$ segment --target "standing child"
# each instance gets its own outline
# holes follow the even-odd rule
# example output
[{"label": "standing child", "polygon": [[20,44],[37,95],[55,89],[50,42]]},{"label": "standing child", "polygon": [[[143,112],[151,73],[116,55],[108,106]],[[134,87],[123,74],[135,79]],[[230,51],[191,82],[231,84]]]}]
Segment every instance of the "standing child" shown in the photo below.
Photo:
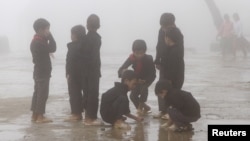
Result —
[{"label": "standing child", "polygon": [[[165,78],[171,74],[167,74],[166,69],[165,67],[164,69],[164,64],[167,64],[165,63],[170,61],[166,59],[170,53],[168,51],[169,47],[170,48],[165,42],[165,32],[170,28],[177,28],[175,24],[175,16],[171,13],[164,13],[161,15],[160,22],[161,28],[160,28],[158,36],[158,40],[156,48],[156,54],[155,63],[157,70],[158,68],[160,72],[159,76],[159,80],[163,79],[167,79],[169,78]],[[164,110],[164,101],[160,98],[158,98],[159,110],[161,112],[153,117],[158,118],[164,118],[165,113],[166,114]],[[181,40],[178,41],[179,52],[184,56],[184,48],[183,43],[184,45],[182,33],[180,36],[182,36]],[[183,81],[182,83],[178,83],[178,85],[174,85],[177,89],[181,89],[184,81],[184,71],[182,76]]]},{"label": "standing child", "polygon": [[165,33],[165,42],[168,47],[165,51],[165,56],[162,57],[162,65],[161,70],[162,68],[162,74],[164,77],[164,79],[171,81],[172,84],[174,88],[179,89],[181,89],[184,81],[184,61],[183,46],[182,39],[183,41],[183,36],[179,29],[175,27],[168,28]]},{"label": "standing child", "polygon": [[156,76],[155,67],[154,68],[153,58],[151,55],[147,55],[146,52],[147,48],[146,44],[144,40],[135,40],[132,47],[133,55],[132,53],[129,57],[120,68],[118,72],[120,78],[122,76],[122,72],[132,65],[132,67],[139,78],[139,83],[136,87],[136,88],[131,91],[130,98],[139,113],[149,113],[151,108],[146,103],[148,95],[148,88],[152,83],[154,80]]},{"label": "standing child", "polygon": [[51,33],[50,32],[50,23],[45,19],[40,18],[35,21],[33,25],[34,29],[36,33],[31,43],[30,48],[32,54],[34,66],[34,70],[33,75],[35,85],[34,86],[34,91],[32,101],[31,110],[33,111],[32,120],[33,121],[37,123],[42,123],[51,122],[53,121],[49,119],[44,116],[45,113],[46,103],[49,93],[49,83],[52,69],[50,57],[50,53],[52,53],[56,51],[56,43]]},{"label": "standing child", "polygon": [[77,121],[82,119],[83,105],[83,98],[81,80],[81,71],[80,64],[81,66],[80,55],[80,47],[79,47],[81,42],[84,38],[86,34],[85,28],[81,25],[75,25],[71,30],[71,40],[73,41],[67,44],[68,49],[66,61],[66,76],[68,83],[68,89],[70,98],[71,114],[72,114],[70,118],[65,121]]},{"label": "standing child", "polygon": [[116,82],[114,87],[109,90],[103,94],[101,100],[100,113],[104,121],[113,125],[114,128],[123,129],[130,129],[129,125],[125,123],[126,117],[124,117],[124,115],[137,121],[141,121],[144,119],[143,118],[135,116],[130,113],[129,104],[129,100],[127,95],[128,91],[129,91],[135,88],[137,83],[137,75],[131,70],[127,70],[123,72],[122,77],[121,84],[120,82]]},{"label": "standing child", "polygon": [[162,80],[158,81],[155,87],[155,91],[156,95],[160,97],[166,101],[165,109],[166,109],[169,115],[169,121],[165,123],[161,126],[163,127],[167,126],[170,130],[176,131],[191,130],[192,128],[191,122],[195,122],[196,121],[201,117],[200,112],[200,105],[192,95],[190,92],[185,91],[177,89],[172,87],[172,85],[169,81],[165,80]]},{"label": "standing child", "polygon": [[101,76],[101,64],[100,53],[101,41],[101,37],[97,32],[97,31],[100,27],[100,20],[98,16],[94,14],[93,14],[88,17],[87,22],[87,26],[88,32],[86,36],[86,40],[84,42],[81,47],[82,51],[81,53],[82,63],[82,85],[84,96],[84,109],[86,110],[85,115],[85,119],[84,124],[87,125],[102,125],[101,121],[97,120],[98,103],[99,101],[98,96],[99,98],[99,80]]}]

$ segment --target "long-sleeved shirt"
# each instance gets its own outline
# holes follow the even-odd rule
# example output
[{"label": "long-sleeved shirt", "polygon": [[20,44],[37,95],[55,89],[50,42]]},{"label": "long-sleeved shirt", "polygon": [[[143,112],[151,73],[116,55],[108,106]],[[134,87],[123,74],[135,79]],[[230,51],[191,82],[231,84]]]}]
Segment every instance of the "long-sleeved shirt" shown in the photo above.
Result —
[{"label": "long-sleeved shirt", "polygon": [[156,74],[155,65],[154,67],[153,57],[150,55],[145,54],[140,60],[137,60],[133,54],[131,54],[124,63],[119,69],[118,72],[118,76],[121,77],[122,73],[123,70],[128,68],[128,67],[132,65],[132,67],[140,79],[145,80],[145,84],[147,87],[151,85],[151,83],[155,80]]},{"label": "long-sleeved shirt", "polygon": [[32,54],[34,66],[33,78],[40,79],[47,78],[51,77],[52,65],[51,67],[50,53],[52,53],[56,51],[56,43],[52,35],[49,36],[48,39],[46,39],[36,34],[33,39],[31,43],[30,48]]}]

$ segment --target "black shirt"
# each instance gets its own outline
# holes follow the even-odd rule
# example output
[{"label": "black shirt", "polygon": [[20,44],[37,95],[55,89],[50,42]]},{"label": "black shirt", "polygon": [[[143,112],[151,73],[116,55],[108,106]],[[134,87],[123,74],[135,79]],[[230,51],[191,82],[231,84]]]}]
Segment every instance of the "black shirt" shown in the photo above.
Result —
[{"label": "black shirt", "polygon": [[188,92],[181,90],[173,89],[169,91],[165,97],[166,105],[168,107],[172,106],[173,107],[177,109],[185,115],[188,116],[196,117],[200,117],[200,106],[198,102],[196,100],[192,95],[190,92]]},{"label": "black shirt", "polygon": [[120,111],[120,113],[129,114],[130,114],[129,104],[129,100],[127,95],[128,89],[127,85],[123,84],[119,82],[116,82],[114,87],[109,90],[102,95],[101,102],[100,110],[101,114],[105,114],[109,109],[112,104],[115,100],[119,98],[120,99],[122,99],[123,106],[125,106],[125,107],[121,109],[124,109],[124,111]]}]

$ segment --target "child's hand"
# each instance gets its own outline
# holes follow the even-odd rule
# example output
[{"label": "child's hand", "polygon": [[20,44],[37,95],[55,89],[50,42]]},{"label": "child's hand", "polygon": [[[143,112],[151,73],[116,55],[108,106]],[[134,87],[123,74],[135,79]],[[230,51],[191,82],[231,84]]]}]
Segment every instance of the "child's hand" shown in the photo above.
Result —
[{"label": "child's hand", "polygon": [[138,117],[137,116],[136,121],[141,122],[145,119],[142,117]]},{"label": "child's hand", "polygon": [[155,65],[156,69],[160,70],[161,68],[161,66],[159,65]]},{"label": "child's hand", "polygon": [[140,79],[139,79],[138,82],[139,84],[143,84],[147,81]]}]

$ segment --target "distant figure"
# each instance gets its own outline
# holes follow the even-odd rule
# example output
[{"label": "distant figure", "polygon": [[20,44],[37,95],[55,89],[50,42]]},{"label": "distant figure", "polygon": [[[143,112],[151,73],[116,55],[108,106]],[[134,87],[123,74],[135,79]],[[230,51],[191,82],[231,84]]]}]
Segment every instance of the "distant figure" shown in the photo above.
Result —
[{"label": "distant figure", "polygon": [[34,70],[33,74],[34,82],[35,83],[31,109],[33,111],[32,120],[33,121],[37,123],[41,123],[52,122],[52,120],[47,118],[44,116],[45,112],[46,102],[48,98],[49,92],[49,83],[51,75],[52,67],[50,57],[50,53],[52,53],[56,51],[56,43],[51,33],[50,32],[50,23],[45,19],[40,18],[36,20],[33,25],[34,29],[36,33],[31,43],[30,48],[32,54],[34,66]]},{"label": "distant figure", "polygon": [[[137,76],[135,72],[131,70],[125,70],[123,73],[121,78],[122,78],[121,82],[116,82],[114,87],[110,89],[102,95],[101,101],[100,112],[101,115],[103,120],[108,123],[112,124],[114,128],[121,129],[130,129],[131,127],[125,122],[126,118],[127,117],[128,117],[137,121],[141,121],[144,119],[140,117],[138,117],[130,113],[129,104],[129,100],[127,95],[128,91],[132,90],[136,87],[137,81]],[[126,117],[123,116],[125,115]]]},{"label": "distant figure", "polygon": [[103,123],[97,119],[97,115],[99,99],[99,82],[101,75],[101,60],[100,55],[101,41],[101,37],[97,32],[97,31],[100,27],[100,20],[98,16],[94,14],[93,14],[88,17],[87,22],[87,26],[88,32],[86,36],[86,40],[82,43],[81,47],[81,51],[82,77],[82,86],[84,95],[83,106],[86,112],[85,113],[85,119],[84,124],[87,125],[100,125]]},{"label": "distant figure", "polygon": [[175,131],[179,131],[192,130],[192,127],[191,122],[195,122],[196,121],[201,117],[200,112],[200,105],[192,95],[190,92],[185,91],[173,88],[171,82],[170,82],[166,80],[162,80],[158,81],[155,87],[155,91],[156,95],[160,97],[166,101],[165,109],[167,110],[169,117],[167,118],[169,118],[167,122],[161,125],[161,127],[167,127],[171,130]]},{"label": "distant figure", "polygon": [[228,14],[225,14],[224,17],[224,21],[221,26],[218,32],[217,36],[218,37],[216,38],[221,37],[221,44],[223,58],[226,54],[230,53],[233,53],[234,55],[233,50],[233,24],[230,19]]},{"label": "distant figure", "polygon": [[75,25],[71,30],[71,40],[73,41],[67,44],[68,50],[66,60],[66,76],[68,84],[68,88],[70,99],[69,98],[71,109],[71,117],[68,117],[70,118],[65,121],[77,121],[82,120],[83,105],[83,101],[82,86],[81,71],[80,48],[80,44],[85,37],[86,36],[86,32],[84,26],[80,25]]},{"label": "distant figure", "polygon": [[139,83],[136,87],[136,88],[131,91],[130,98],[137,110],[138,114],[143,114],[150,113],[151,108],[146,103],[148,95],[148,88],[152,83],[155,79],[156,75],[155,67],[153,61],[153,57],[150,55],[146,54],[147,47],[145,41],[143,40],[135,40],[132,47],[133,54],[131,54],[121,67],[119,69],[118,73],[119,77],[121,77],[124,70],[128,69],[128,67],[132,65],[132,67],[139,78]]},{"label": "distant figure", "polygon": [[[158,40],[156,48],[156,55],[155,64],[157,69],[159,69],[160,73],[159,79],[167,79],[175,82],[173,82],[174,87],[178,89],[181,89],[184,81],[184,60],[179,60],[178,64],[183,63],[183,68],[179,70],[174,70],[177,68],[169,68],[169,65],[174,64],[174,60],[169,60],[173,55],[171,54],[172,50],[176,50],[181,58],[183,59],[184,57],[184,41],[183,36],[179,29],[176,27],[175,22],[175,16],[171,13],[163,13],[160,19],[160,23],[161,27],[159,31]],[[179,39],[174,39],[176,48],[174,49],[167,44],[166,45],[165,39],[165,35],[168,30],[169,29],[173,29],[173,27],[176,31],[176,35],[175,36]],[[163,118],[166,113],[164,107],[164,103],[165,101],[158,97],[158,101],[160,114],[154,115],[155,118]],[[174,73],[175,80],[171,78],[172,73],[176,71],[175,75]],[[172,69],[172,71],[168,70]],[[178,79],[177,81],[177,77],[178,75]]]},{"label": "distant figure", "polygon": [[234,47],[235,51],[234,52],[236,57],[237,51],[239,48],[243,53],[244,57],[247,57],[247,42],[244,36],[243,35],[243,29],[242,24],[240,20],[240,18],[238,14],[239,13],[235,13],[233,14],[234,24],[234,38],[235,36],[234,43]]}]

